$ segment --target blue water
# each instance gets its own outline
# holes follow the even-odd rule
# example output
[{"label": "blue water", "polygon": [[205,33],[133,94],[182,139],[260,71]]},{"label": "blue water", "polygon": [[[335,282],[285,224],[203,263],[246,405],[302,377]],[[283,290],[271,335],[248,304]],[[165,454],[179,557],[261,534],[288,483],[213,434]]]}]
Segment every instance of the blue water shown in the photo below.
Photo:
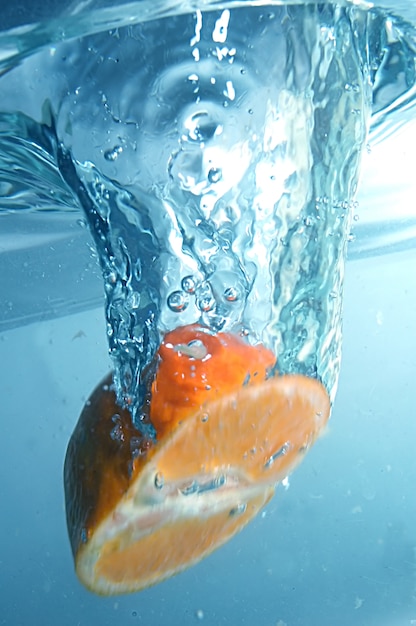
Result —
[{"label": "blue water", "polygon": [[[416,623],[416,519],[414,444],[416,434],[412,396],[416,369],[414,319],[416,304],[413,187],[396,208],[397,195],[378,197],[376,216],[387,215],[384,231],[377,231],[367,219],[365,203],[351,205],[359,218],[351,233],[342,229],[360,259],[347,264],[344,309],[343,365],[332,420],[327,434],[290,479],[290,489],[280,488],[263,515],[218,552],[189,571],[140,595],[111,599],[96,598],[84,590],[75,578],[65,526],[62,481],[62,467],[67,441],[89,392],[112,366],[108,354],[107,331],[103,307],[42,323],[20,326],[20,322],[64,312],[76,267],[76,279],[71,302],[82,298],[81,310],[94,305],[103,297],[97,286],[102,284],[80,209],[56,172],[56,139],[30,123],[30,118],[17,116],[2,126],[4,215],[12,218],[0,233],[2,250],[7,252],[2,269],[2,320],[7,331],[0,335],[2,409],[1,468],[1,567],[8,581],[0,587],[0,624],[118,625],[257,624],[266,626],[327,625],[398,626]],[[390,71],[380,72],[374,118],[375,138],[387,136],[382,104],[390,81],[398,92],[394,107],[410,118],[413,74],[411,38],[404,43],[393,28]],[[111,135],[102,156],[110,170],[123,154]],[[7,131],[27,121],[26,144],[7,140]],[[66,242],[64,263],[54,255],[62,240]],[[388,177],[390,167],[375,183],[379,187]],[[399,100],[408,87],[410,95],[408,104]],[[17,157],[22,170],[12,169]],[[359,228],[361,220],[367,223],[367,230]],[[392,113],[393,127],[400,125]],[[27,205],[37,209],[25,214]],[[19,212],[21,228],[15,219]]]},{"label": "blue water", "polygon": [[2,364],[2,434],[0,452],[3,479],[0,486],[2,570],[6,573],[6,585],[2,581],[0,623],[7,625],[47,624],[112,626],[142,624],[147,626],[230,625],[289,626],[410,626],[416,618],[416,535],[414,521],[416,517],[414,445],[416,434],[413,391],[416,372],[414,320],[416,284],[408,278],[416,275],[416,251],[348,264],[345,289],[344,353],[337,399],[328,434],[320,440],[290,480],[290,489],[280,488],[263,515],[220,550],[194,568],[154,588],[133,596],[105,599],[91,595],[76,581],[65,527],[62,484],[62,464],[67,442],[81,407],[94,384],[109,368],[102,309],[9,331],[0,336],[0,357]]}]

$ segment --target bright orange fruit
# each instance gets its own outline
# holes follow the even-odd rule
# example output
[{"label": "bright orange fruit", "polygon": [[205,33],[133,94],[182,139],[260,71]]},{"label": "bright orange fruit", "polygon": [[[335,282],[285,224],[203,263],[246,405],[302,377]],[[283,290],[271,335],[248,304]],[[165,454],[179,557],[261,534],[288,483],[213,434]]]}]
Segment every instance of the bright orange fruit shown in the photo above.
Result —
[{"label": "bright orange fruit", "polygon": [[221,333],[215,334],[200,326],[192,325],[167,333],[157,355],[157,372],[151,385],[150,416],[157,433],[157,442],[146,441],[132,423],[129,412],[118,408],[108,380],[95,391],[84,408],[68,447],[65,465],[65,485],[68,528],[79,579],[92,591],[107,595],[136,591],[161,581],[197,562],[240,530],[272,498],[275,484],[285,477],[302,458],[325,425],[330,411],[328,395],[319,381],[300,376],[284,376],[265,379],[274,362],[273,354],[262,346],[250,346],[237,336]]},{"label": "bright orange fruit", "polygon": [[193,413],[204,404],[213,400],[218,396],[226,395],[244,385],[253,384],[264,381],[268,371],[275,364],[275,355],[262,345],[252,346],[236,335],[221,333],[214,333],[205,327],[195,324],[176,329],[165,336],[158,352],[158,368],[152,387],[150,410],[150,418],[160,438],[180,421]]}]

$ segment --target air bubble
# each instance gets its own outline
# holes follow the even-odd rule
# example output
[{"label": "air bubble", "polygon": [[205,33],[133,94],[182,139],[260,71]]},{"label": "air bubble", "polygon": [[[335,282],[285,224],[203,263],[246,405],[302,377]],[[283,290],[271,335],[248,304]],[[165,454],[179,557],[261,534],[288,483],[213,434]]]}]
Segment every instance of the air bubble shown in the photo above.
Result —
[{"label": "air bubble", "polygon": [[162,473],[161,472],[157,472],[154,479],[154,484],[156,489],[162,489],[164,485],[164,477]]},{"label": "air bubble", "polygon": [[204,283],[197,291],[196,306],[203,312],[207,312],[212,310],[215,306],[215,299],[212,293],[211,287],[208,283]]},{"label": "air bubble", "polygon": [[195,293],[196,285],[196,281],[192,275],[188,275],[183,278],[181,282],[182,289],[187,293],[189,294],[193,294]]},{"label": "air bubble", "polygon": [[112,421],[115,425],[110,432],[110,436],[113,441],[122,442],[124,441],[124,435],[123,428],[120,417],[117,413],[112,417]]},{"label": "air bubble", "polygon": [[231,287],[227,287],[224,291],[224,298],[229,302],[233,302],[237,300],[238,298],[238,293],[237,291],[234,287],[230,286]]},{"label": "air bubble", "polygon": [[137,280],[140,281],[142,276],[142,264],[140,259],[137,259],[136,263],[134,265],[134,275]]},{"label": "air bubble", "polygon": [[208,173],[208,180],[211,184],[219,182],[222,178],[222,170],[219,168],[212,168]]},{"label": "air bubble", "polygon": [[286,442],[273,454],[272,454],[266,462],[264,466],[265,469],[269,469],[274,463],[277,460],[287,455],[290,450],[291,450],[292,446],[290,442]]},{"label": "air bubble", "polygon": [[214,308],[215,304],[215,299],[211,296],[205,296],[207,297],[198,298],[196,303],[198,307],[202,312],[206,312],[210,311]]},{"label": "air bubble", "polygon": [[140,294],[136,291],[132,291],[127,298],[127,306],[131,309],[138,309],[140,305],[141,298]]},{"label": "air bubble", "polygon": [[205,358],[208,353],[207,348],[201,340],[197,339],[188,343],[185,348],[182,344],[180,347],[181,351],[191,357],[195,359],[201,360]]},{"label": "air bubble", "polygon": [[112,162],[116,161],[119,156],[123,151],[123,147],[118,145],[113,148],[104,152],[104,158],[108,161]]},{"label": "air bubble", "polygon": [[229,515],[231,517],[233,517],[241,515],[246,512],[247,506],[245,503],[242,503],[238,505],[230,510]]},{"label": "air bubble", "polygon": [[167,303],[169,308],[174,312],[180,312],[184,311],[187,307],[189,303],[189,299],[186,293],[182,291],[178,290],[171,293],[168,297]]}]

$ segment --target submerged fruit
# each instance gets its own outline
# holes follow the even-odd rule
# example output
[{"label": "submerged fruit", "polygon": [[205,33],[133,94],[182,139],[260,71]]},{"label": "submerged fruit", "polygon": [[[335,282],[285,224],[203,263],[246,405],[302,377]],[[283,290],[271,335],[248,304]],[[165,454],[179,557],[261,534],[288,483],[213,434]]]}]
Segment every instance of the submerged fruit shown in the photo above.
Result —
[{"label": "submerged fruit", "polygon": [[65,465],[65,485],[68,528],[79,579],[92,591],[103,594],[113,594],[137,591],[156,583],[194,564],[228,539],[254,517],[273,495],[275,485],[293,469],[322,430],[329,416],[329,401],[327,393],[319,382],[302,376],[284,376],[267,379],[267,372],[274,363],[273,354],[262,346],[249,346],[238,337],[222,333],[214,334],[202,327],[191,325],[167,334],[157,354],[157,372],[151,385],[150,415],[157,432],[157,441],[146,441],[132,423],[129,412],[117,407],[115,395],[107,383],[98,387],[84,408],[68,447]]},{"label": "submerged fruit", "polygon": [[205,327],[196,324],[178,328],[166,335],[158,351],[158,368],[152,386],[150,410],[150,418],[160,438],[174,426],[208,402],[212,402],[216,397],[226,395],[243,386],[263,382],[275,362],[275,354],[261,345],[251,346],[236,335],[221,333],[214,333]]}]

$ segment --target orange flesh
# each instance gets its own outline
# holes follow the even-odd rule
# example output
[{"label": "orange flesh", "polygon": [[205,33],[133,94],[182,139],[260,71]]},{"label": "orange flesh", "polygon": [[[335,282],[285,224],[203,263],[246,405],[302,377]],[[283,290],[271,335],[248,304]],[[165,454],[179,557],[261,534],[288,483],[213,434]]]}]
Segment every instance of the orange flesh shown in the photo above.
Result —
[{"label": "orange flesh", "polygon": [[273,353],[262,345],[252,346],[237,336],[223,333],[214,334],[203,326],[191,325],[176,329],[165,336],[156,356],[156,373],[150,387],[150,418],[157,434],[156,443],[146,441],[132,423],[129,412],[118,408],[114,392],[106,386],[98,387],[84,408],[69,445],[65,465],[65,485],[68,528],[79,578],[91,591],[108,595],[136,591],[161,581],[197,562],[240,530],[272,498],[275,484],[281,480],[299,463],[326,423],[330,410],[328,394],[318,381],[301,376],[279,376],[266,379],[276,360]]},{"label": "orange flesh", "polygon": [[275,363],[274,354],[262,345],[251,346],[235,335],[222,333],[214,334],[206,328],[196,325],[192,325],[178,328],[166,335],[158,351],[159,364],[155,379],[152,386],[150,412],[150,417],[159,439],[205,403],[232,392],[246,384],[254,384],[264,381],[268,371]]}]

